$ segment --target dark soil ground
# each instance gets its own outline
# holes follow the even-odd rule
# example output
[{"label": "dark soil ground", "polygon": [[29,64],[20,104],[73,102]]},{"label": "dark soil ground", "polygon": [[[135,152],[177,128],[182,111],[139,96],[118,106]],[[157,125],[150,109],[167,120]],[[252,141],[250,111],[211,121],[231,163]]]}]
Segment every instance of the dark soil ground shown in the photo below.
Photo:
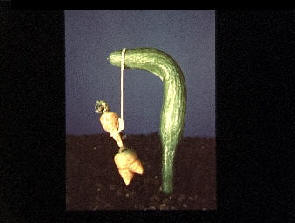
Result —
[{"label": "dark soil ground", "polygon": [[216,177],[215,138],[209,138],[187,137],[183,138],[178,147],[176,154],[174,166],[174,192],[170,195],[166,195],[161,192],[161,145],[157,132],[149,135],[128,135],[124,142],[126,146],[135,149],[144,167],[144,175],[135,174],[129,186],[125,186],[122,178],[120,177],[113,159],[117,151],[117,146],[114,140],[107,134],[76,136],[67,135],[66,139],[66,202],[67,210],[75,211],[98,210],[216,210]]}]

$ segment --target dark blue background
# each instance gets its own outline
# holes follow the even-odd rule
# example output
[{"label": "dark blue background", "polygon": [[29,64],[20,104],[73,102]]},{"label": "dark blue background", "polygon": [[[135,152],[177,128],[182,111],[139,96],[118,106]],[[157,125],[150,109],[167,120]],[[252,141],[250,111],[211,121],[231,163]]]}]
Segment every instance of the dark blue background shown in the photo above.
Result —
[{"label": "dark blue background", "polygon": [[[215,11],[197,11],[179,10],[175,11],[149,10],[129,10],[123,11],[117,10],[97,11],[65,11],[66,99],[66,134],[95,134],[103,131],[98,121],[98,116],[94,111],[96,99],[102,99],[109,103],[111,110],[120,114],[120,68],[110,65],[107,58],[112,51],[124,48],[151,47],[163,50],[174,58],[180,66],[185,76],[187,91],[187,109],[184,136],[200,136],[215,137]],[[163,93],[161,80],[149,72],[138,70],[125,70],[125,88],[124,107],[125,129],[126,134],[145,134],[158,131]]]}]

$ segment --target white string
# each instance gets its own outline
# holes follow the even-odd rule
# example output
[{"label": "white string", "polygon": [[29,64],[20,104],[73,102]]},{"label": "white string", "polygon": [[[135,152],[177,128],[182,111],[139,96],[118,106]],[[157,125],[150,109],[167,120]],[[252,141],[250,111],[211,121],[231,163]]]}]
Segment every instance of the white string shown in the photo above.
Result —
[{"label": "white string", "polygon": [[125,47],[122,51],[121,67],[121,119],[124,120],[124,66],[125,52],[126,48]]}]

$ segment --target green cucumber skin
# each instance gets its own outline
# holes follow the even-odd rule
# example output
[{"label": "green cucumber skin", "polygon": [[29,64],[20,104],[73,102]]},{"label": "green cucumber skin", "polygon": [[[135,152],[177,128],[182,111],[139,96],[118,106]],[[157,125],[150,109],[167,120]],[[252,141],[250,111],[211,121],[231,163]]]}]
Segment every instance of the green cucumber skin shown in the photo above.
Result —
[{"label": "green cucumber skin", "polygon": [[[124,63],[126,69],[140,69],[148,71],[159,77],[163,82],[164,93],[163,94],[163,101],[160,119],[160,137],[163,151],[162,162],[162,184],[163,192],[168,193],[172,193],[173,189],[173,166],[176,149],[179,142],[182,137],[183,133],[186,108],[186,94],[185,79],[183,73],[177,63],[173,59],[173,58],[164,52],[153,48],[138,48],[134,49],[126,49]],[[112,65],[120,67],[121,65],[122,50],[111,52],[109,59]]]}]

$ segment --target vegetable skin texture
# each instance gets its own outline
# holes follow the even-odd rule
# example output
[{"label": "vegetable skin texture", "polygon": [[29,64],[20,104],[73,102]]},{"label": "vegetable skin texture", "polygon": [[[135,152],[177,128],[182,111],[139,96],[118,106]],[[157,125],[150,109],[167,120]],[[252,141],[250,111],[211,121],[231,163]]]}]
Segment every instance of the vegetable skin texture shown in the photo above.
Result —
[{"label": "vegetable skin texture", "polygon": [[141,174],[143,174],[144,170],[140,160],[138,158],[135,152],[131,149],[125,149],[124,151],[120,152],[115,155],[114,160],[116,164],[118,171],[120,175],[123,179],[126,186],[128,186],[130,183],[134,175],[134,173]]},{"label": "vegetable skin texture", "polygon": [[118,130],[119,125],[118,120],[118,115],[114,112],[105,112],[101,115],[100,120],[100,121],[105,132],[110,132]]},{"label": "vegetable skin texture", "polygon": [[[164,193],[169,194],[173,192],[173,165],[177,147],[179,142],[183,135],[186,107],[186,94],[185,79],[183,73],[178,65],[173,58],[164,52],[154,48],[137,48],[133,49],[126,49],[125,53],[124,68],[127,69],[140,69],[148,71],[160,78],[163,83],[163,102],[160,117],[160,126],[159,130],[162,147],[162,189]],[[113,51],[108,58],[111,64],[115,66],[121,67],[122,50]]]}]

